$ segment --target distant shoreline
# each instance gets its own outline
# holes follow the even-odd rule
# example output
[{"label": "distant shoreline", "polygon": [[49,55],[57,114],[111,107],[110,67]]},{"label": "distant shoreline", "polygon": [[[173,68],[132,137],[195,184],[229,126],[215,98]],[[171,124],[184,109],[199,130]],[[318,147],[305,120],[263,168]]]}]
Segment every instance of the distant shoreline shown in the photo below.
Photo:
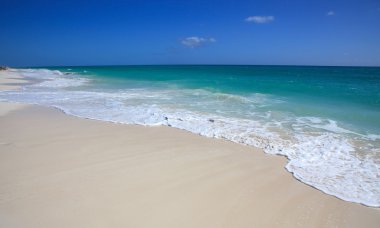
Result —
[{"label": "distant shoreline", "polygon": [[12,68],[31,68],[35,69],[36,68],[52,68],[59,67],[57,68],[72,67],[105,67],[120,66],[120,67],[124,66],[128,66],[132,67],[136,66],[246,66],[267,67],[328,67],[326,68],[331,67],[354,68],[380,68],[380,66],[365,65],[361,66],[338,65],[285,65],[270,65],[272,64],[263,65],[257,64],[259,65],[253,64],[108,64],[104,65],[100,64],[102,65],[50,65],[22,66],[12,66]]}]

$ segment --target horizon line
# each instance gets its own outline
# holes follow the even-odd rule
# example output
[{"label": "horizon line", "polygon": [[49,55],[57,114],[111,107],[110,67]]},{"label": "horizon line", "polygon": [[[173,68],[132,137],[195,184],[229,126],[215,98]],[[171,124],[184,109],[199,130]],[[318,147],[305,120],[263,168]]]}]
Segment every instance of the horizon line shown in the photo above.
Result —
[{"label": "horizon line", "polygon": [[65,67],[106,67],[127,66],[258,66],[287,67],[341,67],[352,67],[373,68],[379,68],[380,66],[370,65],[361,65],[363,66],[357,65],[306,65],[308,64],[303,65],[299,65],[295,64],[296,65],[288,64],[110,64],[98,65],[94,65],[90,64],[92,65],[50,65],[28,66],[19,66],[15,67],[3,65],[6,67],[13,68],[44,68]]}]

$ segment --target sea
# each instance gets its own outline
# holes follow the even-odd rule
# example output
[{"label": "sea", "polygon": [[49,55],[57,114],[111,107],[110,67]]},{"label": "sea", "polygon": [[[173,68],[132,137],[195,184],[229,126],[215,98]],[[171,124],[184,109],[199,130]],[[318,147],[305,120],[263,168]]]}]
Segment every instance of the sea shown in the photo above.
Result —
[{"label": "sea", "polygon": [[202,136],[222,139],[263,149],[265,153],[285,156],[288,160],[285,168],[298,180],[324,192],[344,200],[380,208],[380,67],[332,67],[310,66],[265,66],[235,65],[153,65],[151,66],[100,66],[11,69],[33,82],[16,91],[0,91],[0,100],[4,101],[28,103],[57,108],[70,115],[79,117],[124,124],[135,124],[149,126],[159,126],[163,125],[185,130]]}]

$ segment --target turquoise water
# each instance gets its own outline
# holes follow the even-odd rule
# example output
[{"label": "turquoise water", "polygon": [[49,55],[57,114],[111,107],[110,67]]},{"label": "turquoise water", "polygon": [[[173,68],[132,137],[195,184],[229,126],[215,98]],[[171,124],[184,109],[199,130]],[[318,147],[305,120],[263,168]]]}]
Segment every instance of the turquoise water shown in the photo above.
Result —
[{"label": "turquoise water", "polygon": [[42,69],[29,69],[15,70],[27,77],[45,79],[40,83],[26,87],[21,91],[0,92],[0,99],[38,104],[57,107],[68,113],[76,116],[120,123],[129,123],[147,125],[167,125],[209,137],[223,138],[239,143],[260,147],[267,153],[285,155],[289,160],[286,168],[298,179],[323,191],[343,199],[372,206],[380,206],[380,68],[342,67],[257,66],[98,66],[94,67],[65,67]]},{"label": "turquoise water", "polygon": [[[287,103],[275,106],[271,109],[288,112],[301,116],[314,116],[331,118],[339,120],[343,123],[368,133],[380,134],[380,68],[338,67],[305,67],[283,66],[137,66],[127,67],[72,67],[72,72],[83,73],[96,78],[100,88],[104,88],[107,83],[107,89],[143,88],[168,89],[172,88],[185,89],[202,89],[216,93],[235,94],[241,96],[248,96],[252,94],[266,94],[276,96]],[[64,71],[68,68],[55,68]],[[247,110],[238,110],[244,112]]]}]

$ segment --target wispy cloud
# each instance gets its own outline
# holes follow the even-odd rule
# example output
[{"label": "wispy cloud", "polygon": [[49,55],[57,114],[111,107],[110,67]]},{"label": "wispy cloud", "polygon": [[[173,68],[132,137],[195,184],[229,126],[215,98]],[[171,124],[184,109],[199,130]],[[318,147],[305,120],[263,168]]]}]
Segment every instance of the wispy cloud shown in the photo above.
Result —
[{"label": "wispy cloud", "polygon": [[329,16],[334,16],[335,14],[335,12],[333,11],[328,11],[326,15]]},{"label": "wispy cloud", "polygon": [[193,48],[201,46],[208,43],[212,43],[216,42],[216,39],[211,37],[212,38],[206,38],[194,36],[190,37],[188,37],[181,40],[181,44],[185,45],[185,46]]},{"label": "wispy cloud", "polygon": [[246,22],[250,22],[260,24],[269,23],[274,21],[275,20],[274,16],[250,16],[245,19]]}]

